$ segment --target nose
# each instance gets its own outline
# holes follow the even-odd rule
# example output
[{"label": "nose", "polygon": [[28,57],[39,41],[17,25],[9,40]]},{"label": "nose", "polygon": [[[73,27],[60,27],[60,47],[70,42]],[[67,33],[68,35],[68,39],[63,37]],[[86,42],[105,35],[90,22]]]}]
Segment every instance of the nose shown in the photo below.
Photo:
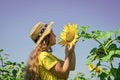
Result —
[{"label": "nose", "polygon": [[53,33],[53,34],[55,37],[57,36]]}]

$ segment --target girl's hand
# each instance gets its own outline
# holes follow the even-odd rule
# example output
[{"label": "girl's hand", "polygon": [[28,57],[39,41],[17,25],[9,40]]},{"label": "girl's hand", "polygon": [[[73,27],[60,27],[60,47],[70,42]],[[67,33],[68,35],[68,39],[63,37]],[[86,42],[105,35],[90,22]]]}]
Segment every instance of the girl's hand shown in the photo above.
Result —
[{"label": "girl's hand", "polygon": [[68,55],[73,53],[74,51],[75,45],[69,46],[71,45],[66,45],[65,50],[65,54]]}]

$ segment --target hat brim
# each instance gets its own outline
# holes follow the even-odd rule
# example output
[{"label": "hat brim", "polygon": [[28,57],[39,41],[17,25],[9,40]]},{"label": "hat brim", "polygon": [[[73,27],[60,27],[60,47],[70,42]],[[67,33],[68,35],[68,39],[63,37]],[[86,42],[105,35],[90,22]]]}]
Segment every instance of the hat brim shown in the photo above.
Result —
[{"label": "hat brim", "polygon": [[47,27],[42,35],[38,40],[35,46],[35,49],[47,35],[51,33],[52,27],[54,23],[55,22],[50,22],[50,23]]},{"label": "hat brim", "polygon": [[31,39],[36,43],[35,41],[39,34],[42,27],[45,26],[45,23],[41,22],[38,22],[35,26],[34,24],[34,28],[33,26],[31,33],[30,34]]}]

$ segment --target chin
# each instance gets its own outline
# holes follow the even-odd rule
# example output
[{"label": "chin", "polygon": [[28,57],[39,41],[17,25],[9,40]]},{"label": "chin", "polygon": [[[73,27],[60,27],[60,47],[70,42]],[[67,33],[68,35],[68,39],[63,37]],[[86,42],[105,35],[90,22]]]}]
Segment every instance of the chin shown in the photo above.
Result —
[{"label": "chin", "polygon": [[51,46],[55,45],[57,43],[52,43]]}]

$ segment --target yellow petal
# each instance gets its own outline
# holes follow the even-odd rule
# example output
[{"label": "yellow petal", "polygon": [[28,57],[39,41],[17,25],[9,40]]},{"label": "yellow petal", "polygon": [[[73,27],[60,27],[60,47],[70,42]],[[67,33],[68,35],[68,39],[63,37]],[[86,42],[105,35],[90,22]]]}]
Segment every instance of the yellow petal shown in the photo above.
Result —
[{"label": "yellow petal", "polygon": [[61,31],[60,38],[60,44],[63,45],[70,44],[68,45],[73,45],[78,41],[79,35],[78,37],[79,30],[77,28],[78,25],[76,24],[71,24],[69,23],[68,25],[64,25],[64,29],[62,33]]}]

